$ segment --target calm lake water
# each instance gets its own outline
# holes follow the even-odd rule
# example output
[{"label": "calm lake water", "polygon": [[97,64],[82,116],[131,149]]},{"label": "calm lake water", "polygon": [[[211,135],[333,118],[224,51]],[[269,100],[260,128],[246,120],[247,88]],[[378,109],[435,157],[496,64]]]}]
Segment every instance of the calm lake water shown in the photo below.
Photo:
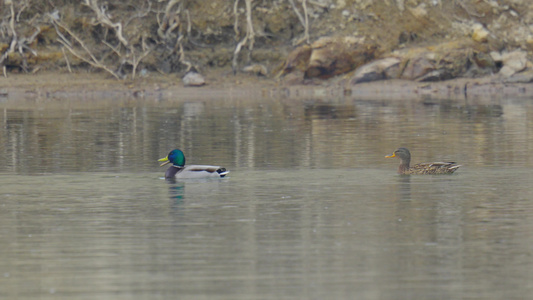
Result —
[{"label": "calm lake water", "polygon": [[[134,99],[36,98],[0,98],[0,299],[494,299],[524,299],[533,296],[533,113],[533,99],[423,100],[361,100],[354,96],[291,97],[283,96],[248,97],[223,95],[210,97],[177,96]],[[157,161],[175,147],[184,150],[188,163],[221,165],[232,171],[226,179],[167,182]],[[456,161],[463,166],[450,176],[397,176],[398,160],[383,158],[400,146],[410,147],[413,162]]]}]

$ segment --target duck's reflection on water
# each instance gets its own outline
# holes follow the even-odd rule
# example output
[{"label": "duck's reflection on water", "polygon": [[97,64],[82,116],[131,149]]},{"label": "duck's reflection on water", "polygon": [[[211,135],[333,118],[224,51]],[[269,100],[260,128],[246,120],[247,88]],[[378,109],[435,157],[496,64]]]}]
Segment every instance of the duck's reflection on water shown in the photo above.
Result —
[{"label": "duck's reflection on water", "polygon": [[183,203],[185,195],[185,183],[183,182],[178,181],[177,182],[175,178],[167,178],[166,181],[169,185],[169,196],[172,201],[172,208],[174,209],[178,209]]},{"label": "duck's reflection on water", "polygon": [[399,197],[401,201],[408,201],[412,199],[411,190],[411,176],[409,175],[400,175],[398,177]]}]

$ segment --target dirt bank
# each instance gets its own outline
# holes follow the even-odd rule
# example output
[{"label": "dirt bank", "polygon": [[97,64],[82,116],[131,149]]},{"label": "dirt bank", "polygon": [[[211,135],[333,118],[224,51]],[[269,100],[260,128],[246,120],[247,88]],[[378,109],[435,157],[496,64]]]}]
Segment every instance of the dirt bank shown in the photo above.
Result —
[{"label": "dirt bank", "polygon": [[[210,73],[217,73],[219,68],[241,74],[250,66],[258,65],[260,73],[273,80],[297,70],[304,74],[299,83],[310,77],[328,78],[341,76],[375,60],[386,59],[353,79],[353,83],[379,79],[403,79],[419,81],[437,81],[455,78],[476,78],[498,73],[506,78],[532,68],[533,36],[533,2],[526,0],[479,1],[403,0],[276,0],[270,1],[228,0],[111,0],[107,1],[91,0],[78,1],[70,0],[0,0],[0,65],[4,74],[25,73],[40,73],[44,70],[63,73],[100,72],[118,81],[132,81],[150,74],[165,74],[181,78],[188,70],[196,70],[206,76],[211,86],[218,83]],[[295,52],[302,54],[292,61],[291,54]],[[251,80],[252,75],[243,76]]]},{"label": "dirt bank", "polygon": [[396,99],[417,99],[425,101],[444,99],[462,100],[473,99],[488,101],[500,98],[533,98],[533,85],[521,83],[503,83],[490,77],[475,79],[458,79],[429,83],[404,80],[387,80],[349,85],[347,79],[340,79],[309,85],[289,85],[279,81],[261,77],[257,78],[238,74],[234,76],[230,70],[219,70],[207,74],[206,79],[208,84],[201,87],[184,87],[178,75],[149,74],[149,76],[132,81],[119,81],[99,73],[72,73],[45,72],[37,74],[12,74],[6,78],[0,78],[0,99],[15,99],[20,98],[41,100],[52,99],[86,99],[121,98],[170,99],[175,98],[202,99],[203,97],[217,95],[222,99],[227,97],[242,96],[268,98],[320,98],[325,99],[342,97],[369,100]]}]

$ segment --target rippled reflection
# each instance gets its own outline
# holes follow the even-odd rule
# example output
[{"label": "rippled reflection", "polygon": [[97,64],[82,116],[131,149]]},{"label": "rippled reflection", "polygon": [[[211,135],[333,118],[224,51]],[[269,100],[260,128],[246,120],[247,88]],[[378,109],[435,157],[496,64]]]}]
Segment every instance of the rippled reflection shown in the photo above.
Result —
[{"label": "rippled reflection", "polygon": [[202,162],[239,168],[328,167],[391,167],[392,161],[385,161],[380,158],[400,146],[408,146],[413,153],[413,161],[444,160],[467,162],[469,166],[498,165],[531,165],[529,151],[533,146],[530,134],[532,107],[526,100],[506,101],[477,105],[452,101],[429,102],[409,101],[360,101],[348,98],[322,100],[316,99],[303,100],[295,99],[238,100],[210,99],[191,102],[179,99],[154,101],[144,100],[83,101],[74,99],[65,101],[49,100],[38,101],[20,100],[0,103],[2,127],[0,131],[0,141],[4,146],[0,154],[1,171],[31,174],[47,172],[124,171],[155,169],[154,159],[177,147],[183,149],[189,162]]},{"label": "rippled reflection", "polygon": [[[154,99],[9,99],[0,103],[0,209],[0,234],[3,239],[0,254],[0,297],[23,299],[70,299],[77,298],[126,299],[138,298],[185,299],[455,299],[479,298],[518,299],[530,293],[532,259],[530,233],[533,224],[531,138],[533,101],[516,99],[452,101],[419,100],[361,100],[354,97],[306,98],[160,98]],[[176,147],[183,149],[189,163],[222,165],[232,172],[225,179],[166,181],[157,160]],[[410,147],[414,163],[442,160],[456,161],[463,166],[452,176],[397,176],[398,161],[383,158],[400,146]]]}]

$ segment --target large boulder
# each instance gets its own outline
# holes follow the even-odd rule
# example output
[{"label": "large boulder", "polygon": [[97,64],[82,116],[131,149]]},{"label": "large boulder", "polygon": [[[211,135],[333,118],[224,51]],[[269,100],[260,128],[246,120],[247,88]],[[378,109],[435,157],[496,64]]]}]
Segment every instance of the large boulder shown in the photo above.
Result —
[{"label": "large boulder", "polygon": [[491,52],[490,54],[494,61],[502,65],[502,67],[498,73],[499,76],[505,78],[510,77],[517,73],[525,70],[528,65],[527,52],[518,49],[510,52],[505,51],[501,53],[497,52]]},{"label": "large boulder", "polygon": [[296,70],[303,72],[304,78],[318,78],[325,79],[352,71],[359,66],[373,59],[376,54],[377,47],[373,44],[364,42],[364,39],[352,37],[323,37],[314,42],[310,45],[304,45],[297,48],[289,54],[279,75],[283,76]]},{"label": "large boulder", "polygon": [[497,53],[489,55],[487,46],[468,40],[460,40],[426,47],[412,47],[393,52],[381,59],[369,63],[358,68],[351,80],[351,84],[387,79],[402,79],[416,81],[438,81],[462,77],[479,77],[496,73],[499,64],[505,66],[499,73],[512,74],[524,69],[527,64],[525,52],[516,52],[502,54]]}]

